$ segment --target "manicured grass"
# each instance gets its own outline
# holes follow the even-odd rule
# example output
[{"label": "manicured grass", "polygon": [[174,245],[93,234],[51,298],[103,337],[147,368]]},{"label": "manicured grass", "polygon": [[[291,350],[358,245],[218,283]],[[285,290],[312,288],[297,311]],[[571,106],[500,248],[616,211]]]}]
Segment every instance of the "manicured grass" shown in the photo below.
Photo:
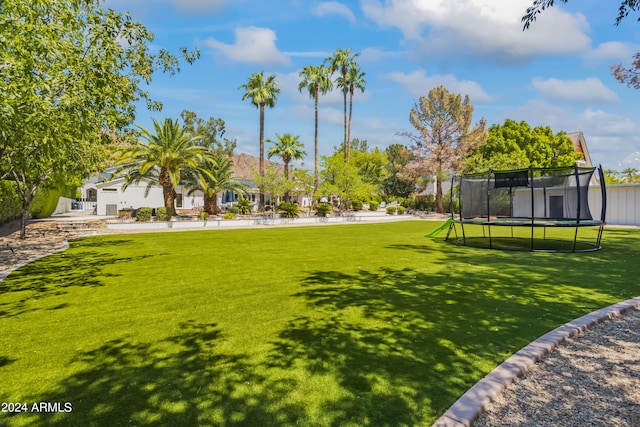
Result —
[{"label": "manicured grass", "polygon": [[19,269],[0,285],[0,402],[13,402],[71,402],[71,413],[0,413],[0,425],[217,425],[340,426],[429,425],[474,383],[512,353],[552,328],[603,306],[640,294],[640,265],[634,258],[640,243],[640,230],[605,230],[602,251],[579,254],[505,252],[459,246],[423,236],[441,223],[409,221],[397,223],[102,236],[73,241],[70,249]]}]

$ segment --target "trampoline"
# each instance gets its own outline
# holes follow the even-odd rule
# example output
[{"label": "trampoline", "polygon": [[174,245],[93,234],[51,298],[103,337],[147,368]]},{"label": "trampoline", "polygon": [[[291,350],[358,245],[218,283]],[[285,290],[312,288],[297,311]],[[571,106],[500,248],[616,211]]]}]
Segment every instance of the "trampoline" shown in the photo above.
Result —
[{"label": "trampoline", "polygon": [[485,247],[492,249],[510,249],[557,252],[581,252],[600,250],[606,212],[606,189],[602,167],[576,167],[533,168],[503,171],[490,170],[483,173],[461,175],[452,178],[451,193],[451,223],[445,241],[454,233],[457,242],[465,245]]}]

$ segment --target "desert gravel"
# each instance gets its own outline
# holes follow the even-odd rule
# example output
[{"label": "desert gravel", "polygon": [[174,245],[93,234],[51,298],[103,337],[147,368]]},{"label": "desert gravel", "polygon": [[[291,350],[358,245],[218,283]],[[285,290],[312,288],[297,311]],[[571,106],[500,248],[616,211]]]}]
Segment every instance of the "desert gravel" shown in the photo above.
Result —
[{"label": "desert gravel", "polygon": [[621,426],[640,427],[640,309],[636,307],[620,316],[596,325],[591,329],[565,341],[515,381],[495,399],[472,425],[478,427],[515,426],[519,427],[602,426],[612,427]]}]

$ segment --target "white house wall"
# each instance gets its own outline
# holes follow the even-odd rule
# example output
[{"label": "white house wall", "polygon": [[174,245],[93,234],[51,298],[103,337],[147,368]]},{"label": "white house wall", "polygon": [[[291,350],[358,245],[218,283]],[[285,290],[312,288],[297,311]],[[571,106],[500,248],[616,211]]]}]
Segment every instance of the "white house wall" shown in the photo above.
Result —
[{"label": "white house wall", "polygon": [[129,185],[124,192],[122,189],[122,183],[111,183],[107,186],[102,185],[98,187],[97,196],[97,215],[106,215],[109,213],[107,207],[115,205],[117,210],[128,208],[137,209],[141,207],[147,207],[156,208],[164,205],[164,199],[161,187],[152,187],[147,195],[145,195],[146,185]]}]

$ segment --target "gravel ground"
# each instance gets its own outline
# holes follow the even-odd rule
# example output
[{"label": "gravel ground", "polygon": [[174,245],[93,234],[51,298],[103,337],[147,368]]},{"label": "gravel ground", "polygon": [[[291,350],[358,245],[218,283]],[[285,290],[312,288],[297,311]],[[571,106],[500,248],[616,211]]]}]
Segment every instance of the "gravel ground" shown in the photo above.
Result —
[{"label": "gravel ground", "polygon": [[574,426],[640,426],[640,309],[636,308],[625,313],[621,316],[599,324],[581,334],[567,340],[535,365],[497,397],[472,425],[476,427],[517,426],[545,427]]}]

